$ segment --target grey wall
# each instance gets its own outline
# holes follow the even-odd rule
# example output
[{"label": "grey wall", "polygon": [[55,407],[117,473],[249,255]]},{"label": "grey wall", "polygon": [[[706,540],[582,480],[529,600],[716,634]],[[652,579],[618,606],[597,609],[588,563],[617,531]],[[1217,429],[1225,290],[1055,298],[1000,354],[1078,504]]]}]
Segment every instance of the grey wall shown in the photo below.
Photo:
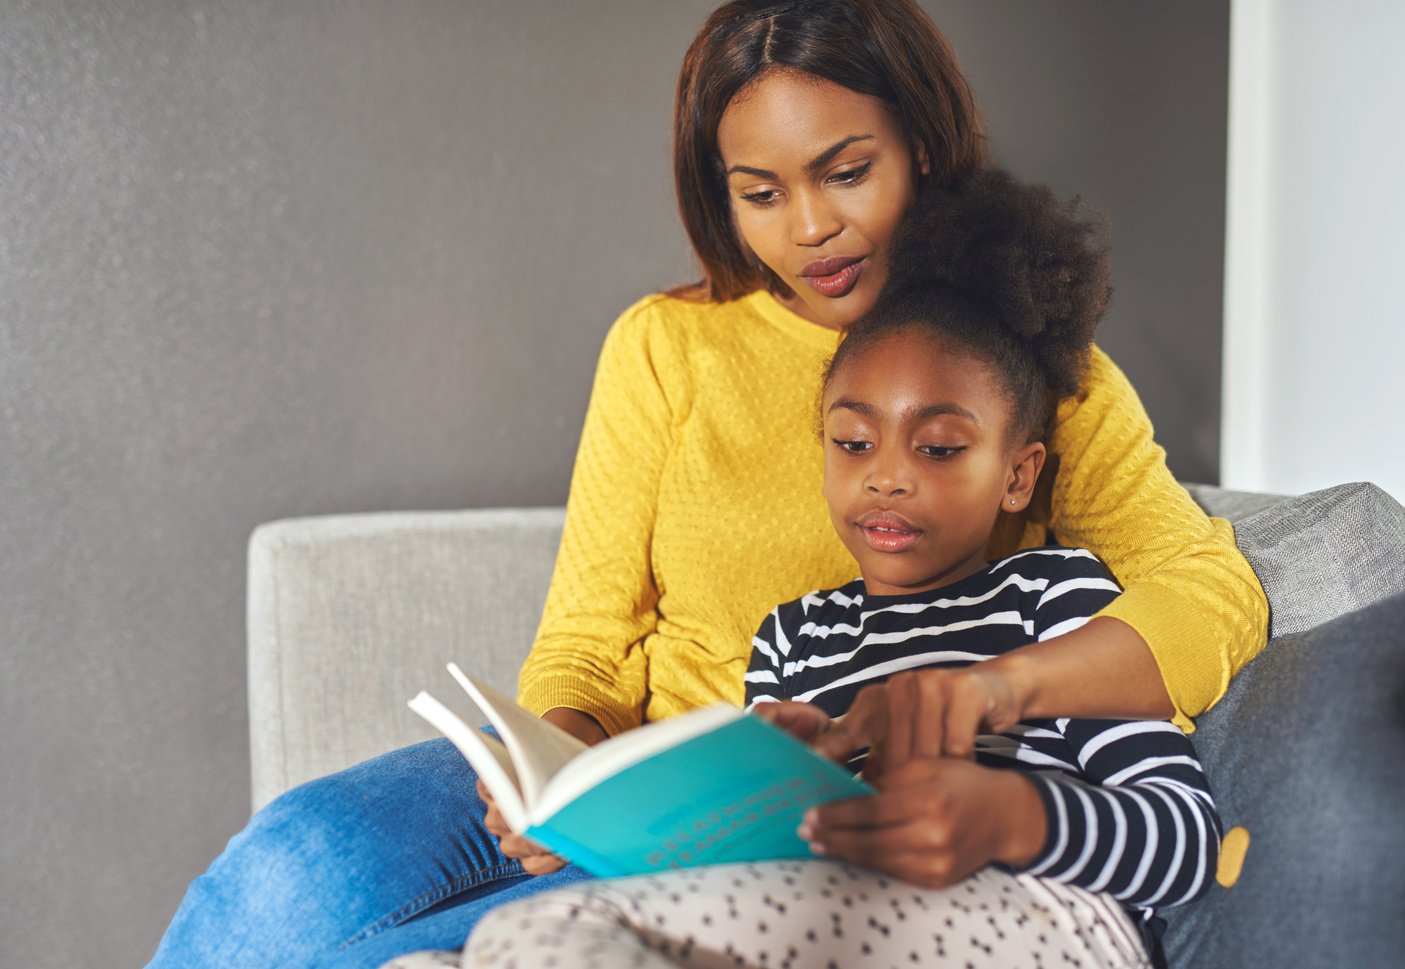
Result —
[{"label": "grey wall", "polygon": [[[711,1],[575,3],[261,0],[7,0],[0,8],[0,800],[0,964],[124,966],[145,960],[186,886],[246,818],[248,784],[243,644],[244,539],[258,521],[314,512],[561,502],[599,340],[616,313],[641,293],[688,278],[689,260],[672,208],[667,158],[673,72]],[[1179,474],[1215,478],[1226,26],[1221,3],[932,2],[982,95],[1004,161],[1110,211],[1117,240],[1118,302],[1105,341],[1142,389]]]},{"label": "grey wall", "polygon": [[1064,194],[1079,194],[1112,220],[1114,300],[1098,340],[1132,379],[1152,417],[1173,471],[1184,480],[1218,481],[1220,381],[1229,4],[1212,0],[1185,3],[1103,0],[928,2],[923,4],[948,35],[983,104],[1000,161],[1025,177],[1046,182]]}]

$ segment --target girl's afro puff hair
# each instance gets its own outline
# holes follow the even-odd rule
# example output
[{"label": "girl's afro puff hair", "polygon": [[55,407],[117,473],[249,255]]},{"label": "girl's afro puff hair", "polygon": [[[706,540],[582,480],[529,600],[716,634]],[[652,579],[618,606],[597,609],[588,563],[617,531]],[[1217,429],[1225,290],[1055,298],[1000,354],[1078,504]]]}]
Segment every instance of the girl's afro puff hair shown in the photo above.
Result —
[{"label": "girl's afro puff hair", "polygon": [[1016,425],[1035,438],[1047,435],[1056,400],[1076,393],[1083,379],[1095,330],[1110,301],[1108,253],[1101,219],[1086,211],[1078,198],[1062,202],[1045,186],[1024,184],[1001,169],[982,169],[949,186],[928,188],[910,209],[890,243],[889,279],[876,305],[850,332],[827,370],[826,384],[844,360],[893,330],[917,327],[955,340],[974,355],[990,361],[1005,378],[1015,406]]}]

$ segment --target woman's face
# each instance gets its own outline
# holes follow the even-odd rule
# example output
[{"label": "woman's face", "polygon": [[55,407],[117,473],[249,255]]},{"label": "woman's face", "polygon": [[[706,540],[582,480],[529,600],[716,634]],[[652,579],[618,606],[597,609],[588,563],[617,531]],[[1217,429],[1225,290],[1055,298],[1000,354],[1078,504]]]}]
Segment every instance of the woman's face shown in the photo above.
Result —
[{"label": "woman's face", "polygon": [[[898,124],[881,101],[811,75],[793,71],[771,71],[741,91],[728,106],[718,127],[718,140],[737,229],[744,244],[795,292],[786,305],[812,322],[843,331],[873,306],[887,275],[886,245],[917,192],[912,152]],[[917,167],[924,175],[929,170],[923,155]]]}]

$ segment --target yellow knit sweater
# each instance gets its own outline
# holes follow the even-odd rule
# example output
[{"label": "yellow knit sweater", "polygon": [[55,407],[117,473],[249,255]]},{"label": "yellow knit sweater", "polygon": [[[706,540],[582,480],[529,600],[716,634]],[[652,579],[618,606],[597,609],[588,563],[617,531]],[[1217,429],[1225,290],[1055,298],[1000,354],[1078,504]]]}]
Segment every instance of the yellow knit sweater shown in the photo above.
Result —
[{"label": "yellow knit sweater", "polygon": [[[753,632],[773,605],[856,578],[858,568],[833,530],[821,495],[822,451],[817,433],[817,397],[823,365],[837,346],[838,334],[804,320],[761,291],[722,305],[653,295],[627,310],[610,331],[600,358],[570,489],[562,543],[537,638],[520,677],[520,701],[538,715],[558,705],[588,712],[611,734],[722,699],[740,703]],[[1127,622],[1150,644],[1183,727],[1222,696],[1231,677],[1264,646],[1267,628],[1267,603],[1226,522],[1206,517],[1173,478],[1135,391],[1109,358],[1095,349],[1083,394],[1061,405],[1051,448],[1062,460],[1039,508],[1005,518],[991,542],[992,558],[1045,542],[1051,530],[1063,544],[1087,547],[1102,557],[1126,590],[1104,613]]]}]

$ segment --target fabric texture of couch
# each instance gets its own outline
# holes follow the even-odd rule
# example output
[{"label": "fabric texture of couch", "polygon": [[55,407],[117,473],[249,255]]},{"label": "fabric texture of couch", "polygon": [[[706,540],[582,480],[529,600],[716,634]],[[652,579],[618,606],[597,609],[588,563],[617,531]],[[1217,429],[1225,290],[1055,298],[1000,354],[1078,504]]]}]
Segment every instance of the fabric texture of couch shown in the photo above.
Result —
[{"label": "fabric texture of couch", "polygon": [[[1405,508],[1372,484],[1349,484],[1293,498],[1187,486],[1206,511],[1233,522],[1238,543],[1263,583],[1272,610],[1270,646],[1235,680],[1224,700],[1199,720],[1195,740],[1227,824],[1247,828],[1250,844],[1239,881],[1181,909],[1168,911],[1167,949],[1173,967],[1393,965],[1405,948],[1405,539]],[[266,523],[250,542],[248,635],[254,808],[288,788],[433,734],[404,704],[417,690],[445,683],[444,663],[452,658],[509,694],[535,631],[560,536],[563,510],[550,508],[325,516]]]}]

